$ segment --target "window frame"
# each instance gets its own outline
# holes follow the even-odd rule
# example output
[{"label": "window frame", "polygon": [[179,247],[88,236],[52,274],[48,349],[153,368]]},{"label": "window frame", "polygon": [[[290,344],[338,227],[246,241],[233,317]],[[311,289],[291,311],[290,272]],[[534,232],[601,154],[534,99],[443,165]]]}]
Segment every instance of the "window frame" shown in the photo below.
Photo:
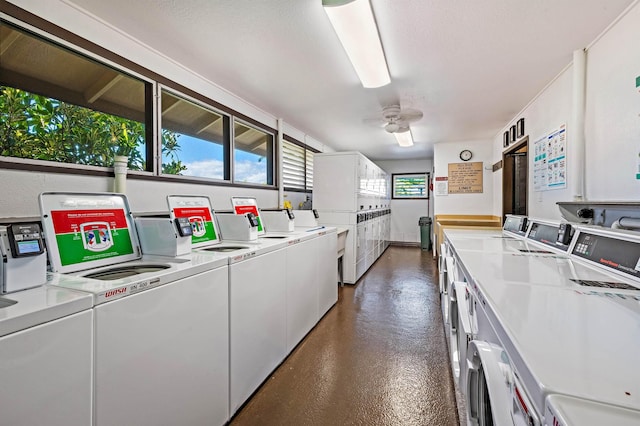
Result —
[{"label": "window frame", "polygon": [[[156,133],[159,137],[156,145],[159,150],[156,160],[157,177],[162,178],[176,179],[182,181],[186,179],[205,183],[210,182],[225,184],[231,184],[231,168],[229,158],[231,154],[232,145],[230,135],[230,128],[232,120],[231,116],[198,99],[180,92],[168,86],[159,83],[157,86],[157,102],[156,109],[158,112]],[[221,115],[224,121],[223,130],[224,158],[223,157],[224,166],[223,179],[219,179],[210,177],[200,177],[196,176],[167,174],[162,173],[162,140],[161,136],[162,128],[162,92],[164,91],[175,97],[183,99],[211,112]]]},{"label": "window frame", "polygon": [[[266,126],[257,125],[238,117],[231,115],[230,134],[231,148],[228,153],[231,157],[230,165],[231,175],[231,183],[234,185],[241,185],[266,189],[278,189],[277,181],[278,173],[277,175],[278,143],[277,131]],[[267,183],[263,184],[243,182],[237,182],[235,179],[235,131],[235,126],[236,122],[242,125],[265,133],[271,136],[272,140],[272,144],[270,152],[271,161],[267,161]]]},{"label": "window frame", "polygon": [[[393,173],[391,176],[391,195],[393,200],[429,200],[429,184],[430,172],[417,172],[415,173]],[[396,178],[408,178],[411,177],[423,177],[425,182],[424,187],[425,187],[424,196],[400,196],[396,195]]]},{"label": "window frame", "polygon": [[[147,171],[128,170],[129,178],[153,181],[189,183],[216,186],[231,186],[243,188],[268,189],[279,189],[279,173],[279,139],[277,130],[261,122],[192,89],[174,81],[133,61],[46,20],[11,3],[7,3],[0,13],[0,20],[47,42],[52,43],[86,58],[143,81],[151,90],[145,90],[145,99],[146,113],[151,115],[151,121],[148,126],[145,121]],[[161,174],[161,112],[159,108],[160,86],[178,96],[186,98],[227,117],[230,122],[229,128],[231,145],[225,160],[225,168],[229,168],[229,180],[190,176]],[[272,157],[270,174],[271,184],[258,184],[233,181],[233,156],[234,150],[232,133],[233,120],[238,120],[243,124],[268,133],[273,137]],[[50,173],[75,174],[109,177],[114,177],[113,167],[83,165],[43,160],[23,159],[16,157],[0,157],[0,169],[39,171]]]},{"label": "window frame", "polygon": [[[308,162],[307,158],[308,152],[315,154],[320,153],[320,151],[284,133],[282,138],[283,144],[286,142],[296,145],[300,147],[304,150],[304,156],[302,165],[304,170],[303,180],[305,188],[304,189],[296,188],[285,186],[284,177],[283,178],[282,186],[285,191],[293,192],[308,193],[313,193],[313,172],[311,175],[311,187],[308,186],[309,181],[308,172]],[[284,162],[284,155],[283,160]]]},{"label": "window frame", "polygon": [[[155,125],[156,115],[154,97],[157,84],[154,80],[127,67],[123,66],[80,45],[68,41],[68,37],[63,37],[40,28],[32,23],[17,18],[3,11],[0,15],[0,23],[13,27],[34,37],[45,43],[49,43],[86,59],[143,82],[145,87],[144,101],[145,109],[144,113],[145,119],[145,148],[146,170],[127,170],[128,174],[148,177],[155,174]],[[54,173],[85,174],[95,176],[113,176],[113,167],[59,162],[54,161],[14,157],[0,156],[0,168]],[[66,30],[60,29],[60,32],[70,33]],[[20,90],[32,93],[28,90],[20,88]],[[47,23],[51,27],[60,28],[51,24]],[[27,12],[21,11],[30,16],[34,16]],[[35,21],[43,19],[36,17]]]}]

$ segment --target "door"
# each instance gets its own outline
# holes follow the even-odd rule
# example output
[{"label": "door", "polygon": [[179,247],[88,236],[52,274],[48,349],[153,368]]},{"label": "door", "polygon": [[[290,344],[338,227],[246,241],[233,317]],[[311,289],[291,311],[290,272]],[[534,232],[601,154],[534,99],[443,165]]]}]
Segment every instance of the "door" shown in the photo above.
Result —
[{"label": "door", "polygon": [[508,214],[527,215],[528,207],[528,138],[525,139],[503,154],[503,218]]}]

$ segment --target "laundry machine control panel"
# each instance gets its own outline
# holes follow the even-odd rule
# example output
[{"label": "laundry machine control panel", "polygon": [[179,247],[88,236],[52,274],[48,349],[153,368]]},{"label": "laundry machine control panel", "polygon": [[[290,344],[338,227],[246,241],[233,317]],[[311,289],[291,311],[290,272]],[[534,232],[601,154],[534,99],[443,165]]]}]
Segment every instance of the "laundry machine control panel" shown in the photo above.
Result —
[{"label": "laundry machine control panel", "polygon": [[572,253],[574,255],[602,266],[634,278],[640,278],[640,241],[634,241],[618,238],[613,235],[610,236],[600,235],[596,233],[580,232],[575,243]]},{"label": "laundry machine control panel", "polygon": [[26,223],[22,224],[12,224],[7,227],[7,236],[12,256],[14,257],[35,256],[44,253],[44,246],[42,238],[42,232],[38,223]]},{"label": "laundry machine control panel", "polygon": [[556,225],[534,222],[531,225],[527,238],[557,249],[566,252],[568,251],[572,236],[574,234],[570,225],[565,224]]}]

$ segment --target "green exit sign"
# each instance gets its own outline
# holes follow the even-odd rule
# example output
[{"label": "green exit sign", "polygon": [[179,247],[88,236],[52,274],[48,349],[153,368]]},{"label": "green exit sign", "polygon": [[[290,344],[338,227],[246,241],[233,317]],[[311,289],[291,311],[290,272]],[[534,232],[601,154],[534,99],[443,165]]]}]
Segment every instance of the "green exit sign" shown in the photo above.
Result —
[{"label": "green exit sign", "polygon": [[637,77],[636,78],[636,88],[640,88],[640,76],[639,76]]}]

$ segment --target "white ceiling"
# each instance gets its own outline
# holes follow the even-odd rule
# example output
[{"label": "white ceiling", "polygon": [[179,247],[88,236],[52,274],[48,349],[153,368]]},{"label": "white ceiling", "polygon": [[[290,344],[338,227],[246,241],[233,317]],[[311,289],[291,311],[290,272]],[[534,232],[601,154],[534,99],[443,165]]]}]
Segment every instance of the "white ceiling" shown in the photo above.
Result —
[{"label": "white ceiling", "polygon": [[[392,78],[391,85],[376,89],[363,89],[318,0],[69,0],[229,91],[337,150],[357,150],[374,160],[431,158],[436,142],[491,139],[550,81],[571,61],[573,50],[586,47],[634,0],[371,0]],[[416,145],[407,149],[398,147],[393,136],[378,128],[363,123],[363,119],[379,112],[383,106],[394,103],[421,110],[425,117],[411,126]]]}]

